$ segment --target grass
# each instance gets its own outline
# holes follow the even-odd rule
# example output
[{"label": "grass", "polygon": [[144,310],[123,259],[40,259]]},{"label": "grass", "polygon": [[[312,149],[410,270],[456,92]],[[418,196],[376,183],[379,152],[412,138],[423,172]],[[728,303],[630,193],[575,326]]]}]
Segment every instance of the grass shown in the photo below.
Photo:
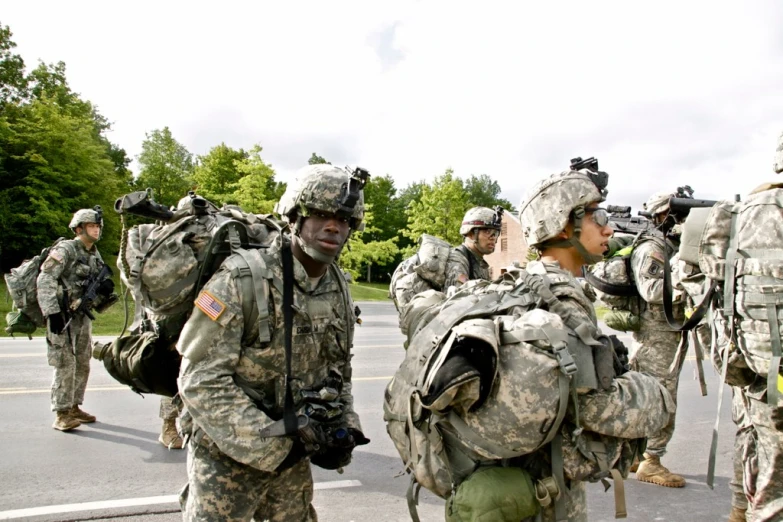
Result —
[{"label": "grass", "polygon": [[595,309],[598,320],[602,320],[606,313],[607,313],[611,310],[603,306],[596,306]]},{"label": "grass", "polygon": [[[122,295],[120,301],[101,314],[95,314],[96,319],[93,323],[93,335],[100,336],[116,336],[121,332],[125,321],[125,314]],[[355,301],[384,301],[388,299],[388,285],[380,283],[349,284],[352,297]],[[4,280],[0,284],[0,321],[2,325],[0,329],[0,337],[10,337],[5,331],[5,316],[11,310],[12,304]],[[132,298],[128,297],[128,304],[129,324],[133,321],[134,303]],[[44,329],[40,327],[34,335],[41,336],[45,335]],[[25,334],[16,335],[23,338]]]}]

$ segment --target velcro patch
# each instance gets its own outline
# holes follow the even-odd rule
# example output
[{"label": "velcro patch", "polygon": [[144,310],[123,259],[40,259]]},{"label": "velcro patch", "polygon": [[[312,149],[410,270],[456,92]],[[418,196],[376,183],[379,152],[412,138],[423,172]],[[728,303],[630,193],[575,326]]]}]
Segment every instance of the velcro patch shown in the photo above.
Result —
[{"label": "velcro patch", "polygon": [[49,257],[54,259],[59,262],[62,263],[63,259],[63,255],[59,252],[56,250],[51,250],[49,253]]},{"label": "velcro patch", "polygon": [[225,310],[227,306],[207,291],[202,291],[199,295],[194,304],[206,315],[214,321],[216,321]]}]

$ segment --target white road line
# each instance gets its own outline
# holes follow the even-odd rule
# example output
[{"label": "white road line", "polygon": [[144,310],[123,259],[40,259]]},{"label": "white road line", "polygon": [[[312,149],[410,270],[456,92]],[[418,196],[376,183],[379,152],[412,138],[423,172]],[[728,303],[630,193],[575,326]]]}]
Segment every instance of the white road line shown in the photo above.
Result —
[{"label": "white road line", "polygon": [[[85,511],[101,510],[123,508],[138,506],[148,506],[178,502],[178,495],[161,496],[89,502],[74,504],[57,505],[13,510],[0,512],[0,520],[8,520],[18,518]],[[320,482],[314,484],[314,489],[319,490],[354,487],[362,486],[359,480],[340,480],[338,481]]]},{"label": "white road line", "polygon": [[[51,393],[51,388],[17,388],[0,388],[0,395],[28,394],[35,393]],[[118,386],[108,385],[106,386],[97,386],[89,387],[85,390],[88,392],[113,391],[126,390],[130,390],[130,388],[126,386]],[[360,377],[351,379],[353,382],[364,381],[389,381],[393,376],[376,376],[374,377]]]},{"label": "white road line", "polygon": [[47,352],[43,352],[39,353],[24,353],[4,354],[0,354],[0,358],[5,358],[28,357],[36,357],[45,356]]}]

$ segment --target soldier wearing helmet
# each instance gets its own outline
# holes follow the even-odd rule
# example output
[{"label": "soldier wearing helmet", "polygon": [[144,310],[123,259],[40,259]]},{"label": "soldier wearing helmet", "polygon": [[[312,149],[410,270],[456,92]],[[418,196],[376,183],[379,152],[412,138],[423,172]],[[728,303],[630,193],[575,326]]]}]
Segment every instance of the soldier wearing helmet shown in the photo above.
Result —
[{"label": "soldier wearing helmet", "polygon": [[[190,436],[188,482],[180,499],[185,520],[315,520],[311,463],[326,469],[338,469],[350,463],[353,447],[368,443],[353,405],[351,389],[351,350],[356,317],[347,285],[335,262],[352,231],[361,229],[364,214],[363,187],[369,174],[360,168],[352,171],[321,164],[300,169],[275,208],[290,224],[290,233],[281,234],[276,244],[267,251],[245,250],[228,258],[199,294],[195,307],[179,338],[178,349],[183,356],[179,382],[184,410],[180,418],[181,432]],[[319,431],[316,445],[294,426],[273,436],[259,434],[259,430],[275,425],[289,413],[304,418]],[[330,414],[329,429],[323,424],[318,412]]]},{"label": "soldier wearing helmet", "polygon": [[452,286],[458,287],[469,280],[481,279],[490,280],[490,267],[483,257],[494,252],[501,228],[503,210],[500,206],[493,209],[482,207],[473,207],[466,212],[460,227],[460,234],[465,238],[463,244],[453,249],[450,253],[446,269],[446,276],[444,288]]},{"label": "soldier wearing helmet", "polygon": [[[674,197],[690,197],[693,191],[688,187],[675,191],[662,191],[654,193],[644,205],[657,229],[643,234],[636,239],[630,259],[633,281],[640,296],[640,309],[633,312],[639,317],[638,330],[633,332],[637,348],[631,362],[631,368],[655,377],[669,392],[676,406],[679,377],[685,357],[678,357],[678,348],[684,334],[673,330],[666,321],[663,305],[664,263],[666,257],[672,258],[679,246],[678,235],[673,232],[681,219],[670,212],[670,200]],[[659,433],[649,438],[643,460],[639,465],[635,475],[638,480],[666,487],[681,488],[687,483],[682,476],[672,472],[660,462],[666,451],[675,429],[675,415],[669,421]],[[683,293],[678,290],[673,305],[674,316],[680,320],[684,317],[685,305]],[[678,257],[671,260],[671,267],[678,267]],[[671,277],[676,280],[676,270]]]},{"label": "soldier wearing helmet", "polygon": [[[101,207],[97,206],[91,209],[79,209],[68,225],[76,237],[70,240],[59,240],[50,250],[46,259],[42,264],[37,281],[37,297],[42,312],[47,319],[47,352],[49,364],[55,368],[51,398],[51,407],[56,416],[53,428],[62,431],[69,431],[85,423],[90,423],[96,420],[94,416],[81,410],[90,369],[91,347],[91,319],[86,315],[73,313],[71,307],[81,299],[84,282],[96,276],[104,264],[95,244],[102,237],[103,219]],[[113,290],[111,279],[107,279],[101,287],[107,297]]]}]

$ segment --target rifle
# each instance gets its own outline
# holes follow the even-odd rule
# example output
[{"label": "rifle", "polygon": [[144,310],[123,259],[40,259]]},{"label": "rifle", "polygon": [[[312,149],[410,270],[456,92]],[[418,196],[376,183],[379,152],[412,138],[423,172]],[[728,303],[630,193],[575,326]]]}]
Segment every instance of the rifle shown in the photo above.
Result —
[{"label": "rifle", "polygon": [[649,230],[653,228],[652,223],[647,217],[633,217],[631,214],[631,206],[607,205],[607,211],[610,215],[609,224],[615,234],[622,234],[635,235]]},{"label": "rifle", "polygon": [[[127,213],[166,222],[171,220],[174,214],[172,211],[165,206],[154,201],[151,187],[143,191],[132,192],[117,199],[114,206],[116,212],[120,214]],[[203,200],[205,206],[207,201]],[[194,200],[194,207],[197,206]],[[202,198],[193,198],[197,200]]]},{"label": "rifle", "polygon": [[98,274],[84,281],[82,296],[74,302],[69,304],[71,312],[70,317],[64,326],[63,331],[67,328],[72,320],[77,314],[82,313],[92,320],[95,320],[95,316],[92,314],[91,309],[98,296],[98,291],[101,285],[104,281],[112,276],[112,272],[108,265],[104,263]]},{"label": "rifle", "polygon": [[[679,222],[683,221],[688,215],[692,208],[700,208],[711,207],[718,201],[710,200],[693,199],[692,197],[694,190],[688,185],[677,187],[677,191],[669,201],[669,215],[671,215]],[[648,212],[639,210],[638,215],[651,219],[652,215]]]}]

